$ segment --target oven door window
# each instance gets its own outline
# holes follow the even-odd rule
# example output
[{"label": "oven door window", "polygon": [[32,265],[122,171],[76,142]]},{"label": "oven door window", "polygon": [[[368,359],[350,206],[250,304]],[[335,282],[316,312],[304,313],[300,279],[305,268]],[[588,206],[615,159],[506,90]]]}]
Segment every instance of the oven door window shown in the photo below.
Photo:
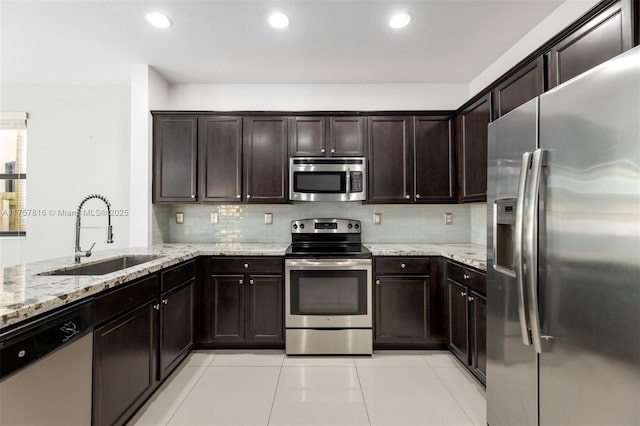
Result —
[{"label": "oven door window", "polygon": [[367,276],[366,271],[290,271],[291,315],[367,315]]},{"label": "oven door window", "polygon": [[303,193],[346,193],[346,172],[294,172],[293,176],[294,182],[294,192]]}]

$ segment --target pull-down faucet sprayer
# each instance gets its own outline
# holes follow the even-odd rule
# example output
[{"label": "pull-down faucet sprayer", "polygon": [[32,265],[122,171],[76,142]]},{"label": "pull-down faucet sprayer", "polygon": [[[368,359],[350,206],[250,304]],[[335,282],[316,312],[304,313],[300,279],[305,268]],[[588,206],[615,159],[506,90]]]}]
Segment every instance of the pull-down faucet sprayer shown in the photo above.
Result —
[{"label": "pull-down faucet sprayer", "polygon": [[104,196],[97,194],[91,194],[83,199],[78,207],[76,214],[75,241],[75,263],[80,263],[81,257],[90,257],[92,253],[92,250],[95,245],[95,241],[88,251],[83,251],[80,247],[81,214],[83,205],[88,201],[92,199],[100,199],[106,204],[107,210],[107,218],[108,222],[107,229],[107,243],[113,243],[113,235],[111,221],[111,206],[108,200]]}]

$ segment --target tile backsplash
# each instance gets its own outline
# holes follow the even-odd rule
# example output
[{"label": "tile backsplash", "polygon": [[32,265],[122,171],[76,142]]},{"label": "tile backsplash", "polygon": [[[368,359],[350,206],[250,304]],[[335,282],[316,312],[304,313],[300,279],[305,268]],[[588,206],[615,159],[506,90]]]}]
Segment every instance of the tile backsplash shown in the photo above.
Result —
[{"label": "tile backsplash", "polygon": [[[440,242],[453,243],[482,242],[479,229],[482,218],[481,210],[486,209],[485,204],[473,205],[370,205],[352,202],[338,202],[328,203],[315,202],[311,203],[296,203],[283,205],[212,204],[153,205],[153,243],[218,242],[290,242],[290,221],[296,219],[326,217],[330,218],[335,217],[361,220],[363,226],[362,240],[369,243],[436,243]],[[453,221],[451,225],[444,225],[444,213],[453,213]],[[273,224],[264,224],[264,213],[273,213]],[[178,211],[184,213],[184,224],[177,224],[175,215]],[[373,213],[382,214],[381,224],[373,225]],[[218,214],[218,224],[210,223],[211,212]]]}]

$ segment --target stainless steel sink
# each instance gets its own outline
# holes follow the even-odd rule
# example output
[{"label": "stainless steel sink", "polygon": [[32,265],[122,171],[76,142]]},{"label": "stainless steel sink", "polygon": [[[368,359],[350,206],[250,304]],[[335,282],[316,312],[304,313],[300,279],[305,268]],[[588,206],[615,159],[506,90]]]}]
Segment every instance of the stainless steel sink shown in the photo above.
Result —
[{"label": "stainless steel sink", "polygon": [[92,275],[103,275],[155,260],[163,256],[153,255],[124,255],[122,256],[116,257],[82,265],[74,266],[46,272],[37,275],[69,275],[73,276]]}]

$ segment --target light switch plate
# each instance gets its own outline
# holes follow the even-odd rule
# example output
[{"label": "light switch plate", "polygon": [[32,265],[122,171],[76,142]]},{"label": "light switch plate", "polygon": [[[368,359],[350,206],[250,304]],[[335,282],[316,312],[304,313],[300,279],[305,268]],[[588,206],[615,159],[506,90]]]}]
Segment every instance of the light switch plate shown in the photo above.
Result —
[{"label": "light switch plate", "polygon": [[452,225],[453,219],[453,214],[451,213],[445,213],[444,216],[444,224],[447,225]]},{"label": "light switch plate", "polygon": [[267,224],[273,224],[273,214],[271,213],[265,213],[264,216],[264,223]]},{"label": "light switch plate", "polygon": [[379,213],[374,213],[373,216],[373,223],[378,225],[381,224],[381,216],[383,216]]},{"label": "light switch plate", "polygon": [[217,212],[211,212],[210,215],[210,223],[213,224],[217,224],[219,221],[219,217]]},{"label": "light switch plate", "polygon": [[177,212],[176,215],[176,223],[179,224],[183,224],[184,222],[184,214],[181,212]]}]

